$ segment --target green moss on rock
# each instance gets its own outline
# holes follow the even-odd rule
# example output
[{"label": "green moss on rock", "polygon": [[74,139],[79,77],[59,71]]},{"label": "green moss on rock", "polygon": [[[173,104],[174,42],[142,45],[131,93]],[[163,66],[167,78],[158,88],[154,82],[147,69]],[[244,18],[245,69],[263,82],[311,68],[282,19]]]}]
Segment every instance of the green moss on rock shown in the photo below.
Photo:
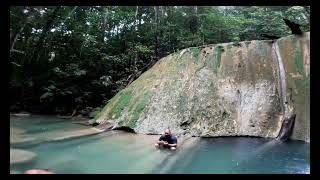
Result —
[{"label": "green moss on rock", "polygon": [[104,112],[114,104],[118,99],[121,93],[120,91],[119,93],[118,93],[108,101],[108,103],[104,106],[102,110],[97,113],[91,122],[93,123],[97,122],[98,119],[98,117],[99,119],[102,114]]},{"label": "green moss on rock", "polygon": [[193,57],[195,58],[196,62],[197,63],[200,57],[199,58],[201,50],[201,49],[197,47],[192,47],[194,48],[189,48],[189,49],[192,53]]},{"label": "green moss on rock", "polygon": [[310,84],[310,80],[309,78],[307,79],[301,79],[295,80],[295,84],[299,92],[300,91],[302,93],[306,90],[304,89],[310,86],[309,82]]},{"label": "green moss on rock", "polygon": [[113,106],[108,115],[110,116],[107,116],[111,119],[113,119],[118,118],[121,114],[121,113],[126,107],[129,103],[132,97],[132,92],[128,90],[124,91],[121,91],[119,95],[119,98],[116,105],[114,106]]},{"label": "green moss on rock", "polygon": [[[118,119],[118,123],[117,121],[119,127],[128,127],[132,129],[134,129],[136,126],[137,121],[139,118],[141,114],[150,100],[152,95],[152,93],[148,91],[149,92],[139,94],[139,95],[134,98],[131,97],[131,99],[130,103],[126,105],[126,109],[125,111],[129,114],[129,118],[124,118]],[[126,99],[125,101],[124,105],[126,103]],[[127,97],[129,97],[128,95]]]},{"label": "green moss on rock", "polygon": [[301,50],[300,43],[298,42],[296,42],[294,43],[295,47],[295,53],[294,57],[295,63],[295,67],[296,69],[299,73],[300,74],[304,76],[305,76],[304,68],[303,59],[303,55]]},{"label": "green moss on rock", "polygon": [[101,113],[101,111],[97,113],[96,114],[94,117],[94,122],[100,117]]},{"label": "green moss on rock", "polygon": [[216,74],[220,66],[221,62],[221,55],[224,51],[224,48],[221,46],[217,46],[215,49],[215,55],[216,55],[214,59],[215,63],[214,61],[214,65],[213,69],[214,67],[214,71]]},{"label": "green moss on rock", "polygon": [[138,98],[137,102],[135,103],[135,107],[130,109],[129,111],[131,115],[131,118],[127,124],[127,126],[133,129],[136,125],[136,123],[140,116],[143,111],[149,102],[152,96],[152,93],[148,91]]},{"label": "green moss on rock", "polygon": [[[270,42],[262,41],[253,41],[249,48],[245,48],[252,42],[241,42],[241,48],[238,44],[226,43],[208,46],[206,49],[195,47],[181,50],[162,59],[154,66],[142,75],[126,88],[115,96],[95,118],[102,116],[98,121],[109,120],[114,121],[117,127],[132,129],[137,133],[162,132],[164,127],[168,124],[178,133],[188,132],[193,135],[217,136],[232,135],[250,135],[266,137],[275,137],[279,128],[281,112],[280,100],[277,96],[278,78],[277,61],[274,61],[275,56]],[[286,78],[287,96],[293,99],[296,105],[297,112],[297,120],[296,129],[303,129],[302,133],[310,131],[300,125],[308,121],[308,103],[310,82],[305,75],[304,70],[302,46],[299,42],[292,41],[292,37],[279,39],[275,43],[279,43],[279,49],[285,68]],[[299,130],[296,134],[297,139],[304,139]]]}]

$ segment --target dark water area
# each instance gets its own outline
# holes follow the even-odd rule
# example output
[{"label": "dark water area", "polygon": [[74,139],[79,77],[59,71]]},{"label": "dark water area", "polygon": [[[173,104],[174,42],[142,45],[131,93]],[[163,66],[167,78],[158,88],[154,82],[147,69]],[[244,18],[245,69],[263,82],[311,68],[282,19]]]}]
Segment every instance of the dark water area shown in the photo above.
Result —
[{"label": "dark water area", "polygon": [[190,149],[186,156],[177,160],[167,172],[168,173],[214,173],[245,174],[272,174],[270,173],[281,174],[310,173],[310,144],[299,141],[290,141],[283,143],[278,143],[262,138],[234,137],[222,138],[218,138],[202,139],[194,148]]}]

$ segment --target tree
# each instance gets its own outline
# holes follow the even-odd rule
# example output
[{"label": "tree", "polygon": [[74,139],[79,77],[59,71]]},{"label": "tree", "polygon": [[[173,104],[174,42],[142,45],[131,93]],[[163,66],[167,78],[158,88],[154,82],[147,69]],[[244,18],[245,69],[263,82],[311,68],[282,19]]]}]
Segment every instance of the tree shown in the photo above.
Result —
[{"label": "tree", "polygon": [[91,109],[104,105],[108,100],[150,68],[161,58],[169,54],[191,46],[258,39],[264,39],[261,34],[284,36],[291,34],[290,30],[282,20],[284,18],[294,22],[300,24],[303,31],[309,31],[310,7],[306,6],[194,6],[187,7],[183,6],[111,6],[107,7],[101,6],[43,6],[31,7],[16,6],[10,8],[10,68],[12,69],[10,77],[10,93],[12,110],[26,110],[47,113],[55,113],[70,114],[76,110],[76,114],[80,113],[84,115]]}]

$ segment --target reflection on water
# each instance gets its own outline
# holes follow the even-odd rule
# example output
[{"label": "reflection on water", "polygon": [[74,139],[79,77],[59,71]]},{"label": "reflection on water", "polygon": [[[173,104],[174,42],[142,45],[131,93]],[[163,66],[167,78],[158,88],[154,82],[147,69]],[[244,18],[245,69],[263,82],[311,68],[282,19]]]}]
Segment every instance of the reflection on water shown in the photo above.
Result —
[{"label": "reflection on water", "polygon": [[58,118],[54,116],[42,116],[32,115],[34,116],[18,117],[10,117],[10,127],[20,128],[26,130],[26,133],[35,135],[39,135],[46,132],[53,131],[64,131],[65,129],[70,130],[82,129],[86,128],[88,128],[82,125],[71,123],[71,120],[67,120]]},{"label": "reflection on water", "polygon": [[[183,166],[183,168],[179,168],[179,164],[183,164],[184,160],[183,158],[179,159],[172,167],[168,173],[247,173],[305,173],[309,173],[310,161],[309,144],[297,141],[291,141],[284,143],[270,143],[270,141],[262,138],[256,138],[238,137],[234,138],[228,137],[230,138],[216,138],[201,140],[197,148],[193,153],[192,161],[186,165]],[[267,142],[269,146],[264,146]],[[258,148],[263,147],[267,149]]]},{"label": "reflection on water", "polygon": [[[75,139],[55,142],[50,142],[33,145],[25,146],[21,149],[32,151],[38,155],[34,161],[18,165],[11,165],[11,173],[21,173],[27,169],[36,168],[46,168],[56,173],[147,173],[241,173],[309,173],[310,165],[310,161],[309,144],[298,141],[291,141],[284,143],[271,143],[270,139],[258,138],[237,137],[209,138],[202,139],[194,138],[188,141],[175,152],[164,150],[155,149],[154,144],[159,136],[134,135],[121,132],[109,132],[101,134]],[[39,117],[32,121],[32,118],[22,122],[18,120],[11,123],[11,127],[22,128],[36,137],[38,132],[29,130],[45,127],[50,131],[58,131],[80,128],[84,126],[72,124],[67,121],[54,118],[44,121]]]}]

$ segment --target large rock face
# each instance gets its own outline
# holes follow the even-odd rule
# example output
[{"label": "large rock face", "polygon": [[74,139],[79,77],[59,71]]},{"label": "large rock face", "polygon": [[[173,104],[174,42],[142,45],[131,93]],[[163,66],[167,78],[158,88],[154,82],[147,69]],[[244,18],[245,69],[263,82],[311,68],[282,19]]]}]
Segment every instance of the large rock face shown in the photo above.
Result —
[{"label": "large rock face", "polygon": [[96,120],[99,124],[106,121],[115,122],[115,127],[129,127],[140,133],[162,133],[166,127],[170,127],[175,134],[188,134],[196,136],[242,136],[277,137],[283,118],[283,103],[280,91],[281,85],[278,60],[277,55],[273,47],[277,43],[285,70],[286,96],[297,115],[296,121],[292,137],[294,139],[309,141],[310,114],[309,105],[310,95],[309,90],[310,84],[309,61],[309,32],[300,37],[291,35],[275,41],[256,41],[210,45],[203,47],[195,47],[182,50],[161,59],[149,70],[143,74],[129,86],[113,97],[100,113]]},{"label": "large rock face", "polygon": [[293,139],[304,140],[310,143],[310,33],[306,33],[301,37],[291,36],[284,38],[278,40],[277,42],[284,66],[285,70],[286,82],[286,96],[288,103],[295,110],[293,110],[297,115],[293,131],[291,138]]}]

